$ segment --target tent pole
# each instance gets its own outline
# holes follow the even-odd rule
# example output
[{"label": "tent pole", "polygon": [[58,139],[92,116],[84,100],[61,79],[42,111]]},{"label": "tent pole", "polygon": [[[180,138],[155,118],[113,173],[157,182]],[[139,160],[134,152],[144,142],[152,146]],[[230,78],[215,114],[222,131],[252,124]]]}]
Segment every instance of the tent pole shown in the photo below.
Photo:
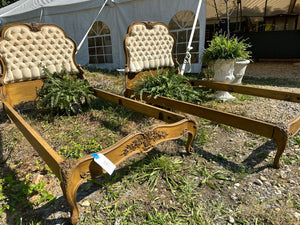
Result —
[{"label": "tent pole", "polygon": [[92,23],[91,25],[82,39],[80,43],[77,48],[77,50],[75,54],[77,54],[86,38],[87,37],[89,32],[91,29],[93,25],[96,21],[98,17],[102,11],[104,7],[108,1],[109,0],[105,0],[105,1],[99,11]]},{"label": "tent pole", "polygon": [[39,22],[42,23],[43,16],[44,12],[44,8],[42,7],[41,9],[40,18]]},{"label": "tent pole", "polygon": [[198,19],[200,11],[201,6],[202,4],[202,0],[199,0],[199,1],[195,17],[191,33],[189,40],[188,46],[187,47],[186,56],[185,56],[183,64],[181,70],[181,74],[183,75],[185,71],[186,65],[187,63],[191,64],[190,59],[191,61],[191,56],[190,52],[192,49],[191,45],[192,43],[193,38],[195,29]]},{"label": "tent pole", "polygon": [[268,0],[265,0],[265,7],[264,12],[264,16],[266,16],[267,12],[267,4]]}]

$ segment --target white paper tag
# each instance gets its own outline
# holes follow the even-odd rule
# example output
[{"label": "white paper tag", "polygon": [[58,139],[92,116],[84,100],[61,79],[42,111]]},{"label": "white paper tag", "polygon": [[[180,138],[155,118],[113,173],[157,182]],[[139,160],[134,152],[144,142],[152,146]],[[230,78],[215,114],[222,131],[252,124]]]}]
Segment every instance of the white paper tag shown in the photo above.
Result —
[{"label": "white paper tag", "polygon": [[116,168],[116,167],[107,157],[100,153],[96,154],[94,153],[90,154],[94,157],[94,161],[99,165],[110,175],[111,175]]}]

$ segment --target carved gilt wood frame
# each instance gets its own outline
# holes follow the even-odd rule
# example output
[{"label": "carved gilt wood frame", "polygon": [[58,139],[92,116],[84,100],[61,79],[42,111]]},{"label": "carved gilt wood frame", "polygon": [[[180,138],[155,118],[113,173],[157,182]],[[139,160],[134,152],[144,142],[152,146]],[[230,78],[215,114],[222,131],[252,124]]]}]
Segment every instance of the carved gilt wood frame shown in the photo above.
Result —
[{"label": "carved gilt wood frame", "polygon": [[[272,139],[277,145],[277,150],[274,162],[274,168],[280,168],[280,158],[286,147],[289,138],[295,135],[300,129],[300,114],[293,119],[284,124],[275,124],[254,119],[249,118],[247,117],[225,112],[198,105],[188,103],[164,97],[153,98],[146,94],[141,98],[146,102],[194,115],[203,118],[219,123],[228,125],[237,128]],[[300,93],[296,93],[290,92],[273,90],[261,88],[251,87],[243,85],[236,85],[204,80],[190,80],[190,83],[195,86],[201,86],[212,89],[239,93],[287,101],[298,103],[300,103]],[[124,96],[131,97],[134,93],[133,89],[136,81],[140,79],[143,76],[156,75],[156,68],[152,68],[152,70],[139,71],[134,73],[129,71],[130,59],[130,53],[126,45],[126,40],[130,35],[131,29],[136,25],[147,23],[148,29],[152,29],[156,24],[162,24],[155,21],[151,27],[148,24],[152,22],[138,22],[130,24],[128,31],[124,41],[124,48],[126,57],[125,72],[125,89]],[[140,96],[136,95],[135,98],[140,100]],[[173,49],[174,51],[175,41],[174,43]]]},{"label": "carved gilt wood frame", "polygon": [[[73,159],[65,159],[61,156],[29,125],[13,107],[19,103],[36,100],[36,89],[42,88],[43,80],[34,80],[5,84],[0,84],[0,95],[5,113],[18,128],[61,182],[61,186],[64,196],[71,208],[71,222],[74,224],[78,222],[79,212],[76,200],[76,192],[80,184],[86,181],[90,178],[95,178],[107,172],[94,162],[93,156],[89,155],[77,160]],[[196,126],[195,122],[178,114],[134,100],[95,88],[93,88],[94,94],[97,97],[146,115],[163,121],[169,124],[164,125],[157,125],[150,129],[140,133],[127,136],[115,144],[99,152],[107,157],[111,162],[117,166],[126,159],[136,154],[148,152],[159,143],[169,140],[177,139],[187,134],[188,138],[186,149],[189,154],[192,150],[191,145],[196,133]],[[56,26],[49,24],[27,24],[26,26],[30,27],[31,32],[39,32],[42,26]],[[79,77],[84,79],[83,71],[75,61],[75,54],[76,46],[74,42],[74,50],[72,56],[75,64],[79,70]],[[5,76],[6,67],[5,58],[0,57],[2,71],[1,78]],[[18,24],[12,24],[4,28],[4,32],[9,27],[20,25]]]}]

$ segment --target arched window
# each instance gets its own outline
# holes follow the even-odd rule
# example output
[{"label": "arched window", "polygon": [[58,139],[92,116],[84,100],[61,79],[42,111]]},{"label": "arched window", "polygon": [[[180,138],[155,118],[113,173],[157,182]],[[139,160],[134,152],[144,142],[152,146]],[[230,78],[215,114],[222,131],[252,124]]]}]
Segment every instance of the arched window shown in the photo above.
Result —
[{"label": "arched window", "polygon": [[[173,34],[176,39],[176,46],[174,55],[177,59],[180,64],[182,64],[185,56],[187,47],[192,29],[193,24],[195,17],[194,13],[191,11],[180,11],[174,16],[173,16],[168,25],[169,30]],[[198,63],[199,61],[199,45],[200,25],[199,21],[198,19],[194,34],[192,45],[193,49],[191,51],[191,62],[194,63]]]},{"label": "arched window", "polygon": [[93,25],[88,35],[88,40],[89,60],[89,64],[96,64],[113,63],[112,52],[112,45],[111,40],[110,31],[107,25],[100,21],[96,21]]}]

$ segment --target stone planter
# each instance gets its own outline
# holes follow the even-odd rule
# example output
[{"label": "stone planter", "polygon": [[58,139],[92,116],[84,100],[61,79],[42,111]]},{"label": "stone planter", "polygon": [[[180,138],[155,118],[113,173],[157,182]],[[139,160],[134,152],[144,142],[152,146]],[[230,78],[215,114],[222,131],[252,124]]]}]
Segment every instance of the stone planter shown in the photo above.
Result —
[{"label": "stone planter", "polygon": [[[233,74],[234,72],[234,68],[235,60],[217,60],[213,65],[214,76],[214,80],[218,82],[231,83],[235,78]],[[225,91],[220,91],[213,97],[224,101],[235,99],[234,98],[232,95]]]},{"label": "stone planter", "polygon": [[240,61],[236,61],[234,65],[234,73],[233,73],[235,78],[234,79],[232,82],[232,84],[241,84],[242,80],[246,70],[247,66],[250,62],[250,60],[238,60]]}]

